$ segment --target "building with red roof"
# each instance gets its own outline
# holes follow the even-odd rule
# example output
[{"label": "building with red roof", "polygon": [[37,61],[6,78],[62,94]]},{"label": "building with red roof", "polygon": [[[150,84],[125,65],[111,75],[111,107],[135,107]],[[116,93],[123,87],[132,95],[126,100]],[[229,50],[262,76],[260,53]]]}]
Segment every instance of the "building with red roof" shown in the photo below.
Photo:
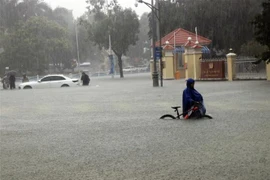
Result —
[{"label": "building with red roof", "polygon": [[[173,47],[185,46],[189,37],[195,42],[198,41],[200,45],[205,46],[209,45],[211,42],[211,40],[207,38],[203,37],[199,35],[196,36],[196,34],[189,31],[185,30],[181,28],[179,28],[171,32],[162,38],[161,41],[162,46],[168,45],[175,46]],[[159,46],[159,41],[157,41],[156,44],[156,46]]]},{"label": "building with red roof", "polygon": [[[210,53],[210,51],[207,47],[211,42],[211,40],[202,36],[196,34],[192,32],[185,30],[181,28],[178,28],[164,36],[161,40],[161,45],[163,49],[164,59],[163,58],[164,66],[163,75],[165,79],[172,79],[176,78],[177,79],[175,74],[180,72],[180,78],[185,78],[185,72],[186,58],[185,54],[190,52],[186,51],[189,49],[189,51],[193,49],[197,52],[201,52],[201,54],[208,53]],[[160,45],[160,41],[157,41],[155,45],[157,47],[161,46]]]}]

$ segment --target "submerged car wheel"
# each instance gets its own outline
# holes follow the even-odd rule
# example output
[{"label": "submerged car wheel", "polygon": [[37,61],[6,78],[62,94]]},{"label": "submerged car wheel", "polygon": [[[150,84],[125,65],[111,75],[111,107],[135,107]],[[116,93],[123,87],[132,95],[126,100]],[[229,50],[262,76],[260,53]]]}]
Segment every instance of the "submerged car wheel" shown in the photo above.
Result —
[{"label": "submerged car wheel", "polygon": [[60,87],[69,87],[69,85],[65,84]]},{"label": "submerged car wheel", "polygon": [[22,89],[32,89],[32,87],[30,86],[26,86]]}]

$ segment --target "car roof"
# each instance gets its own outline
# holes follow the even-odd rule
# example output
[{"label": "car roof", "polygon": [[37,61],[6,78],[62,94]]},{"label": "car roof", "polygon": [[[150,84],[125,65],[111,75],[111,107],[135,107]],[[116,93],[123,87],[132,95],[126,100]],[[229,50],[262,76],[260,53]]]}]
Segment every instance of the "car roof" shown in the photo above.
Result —
[{"label": "car roof", "polygon": [[50,74],[46,75],[42,77],[41,76],[41,80],[43,78],[54,76],[59,76],[63,77],[67,79],[67,78],[71,79],[70,78],[62,74]]},{"label": "car roof", "polygon": [[62,74],[47,74],[49,75],[45,75],[44,77],[51,76],[65,76]]}]

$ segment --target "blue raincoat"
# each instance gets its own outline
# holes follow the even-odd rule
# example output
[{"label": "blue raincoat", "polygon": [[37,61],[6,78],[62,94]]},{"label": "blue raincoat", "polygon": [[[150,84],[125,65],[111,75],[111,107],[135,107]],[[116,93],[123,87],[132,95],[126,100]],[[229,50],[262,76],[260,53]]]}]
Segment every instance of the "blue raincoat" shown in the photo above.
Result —
[{"label": "blue raincoat", "polygon": [[188,110],[194,105],[194,102],[200,102],[202,103],[202,107],[199,108],[201,115],[204,115],[206,112],[206,110],[203,103],[203,96],[190,85],[195,83],[195,81],[193,79],[189,78],[186,82],[187,87],[186,88],[183,92],[182,98],[183,116],[185,116],[186,115]]}]

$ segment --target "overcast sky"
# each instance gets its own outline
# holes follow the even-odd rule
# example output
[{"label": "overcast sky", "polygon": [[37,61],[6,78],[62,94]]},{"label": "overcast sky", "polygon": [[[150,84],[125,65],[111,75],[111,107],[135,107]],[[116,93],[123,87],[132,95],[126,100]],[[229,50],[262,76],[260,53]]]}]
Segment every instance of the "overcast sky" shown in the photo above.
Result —
[{"label": "overcast sky", "polygon": [[[73,10],[73,14],[75,18],[80,16],[81,15],[86,11],[86,7],[87,5],[85,1],[86,0],[42,0],[45,2],[49,4],[53,9],[59,6],[62,7],[64,7],[68,9]],[[137,8],[134,5],[136,1],[137,0],[118,0],[119,3],[122,7],[131,8],[135,10],[137,14],[141,16],[144,12],[148,12],[151,10],[144,4],[139,4]],[[151,0],[145,0],[145,2],[151,3]]]}]

